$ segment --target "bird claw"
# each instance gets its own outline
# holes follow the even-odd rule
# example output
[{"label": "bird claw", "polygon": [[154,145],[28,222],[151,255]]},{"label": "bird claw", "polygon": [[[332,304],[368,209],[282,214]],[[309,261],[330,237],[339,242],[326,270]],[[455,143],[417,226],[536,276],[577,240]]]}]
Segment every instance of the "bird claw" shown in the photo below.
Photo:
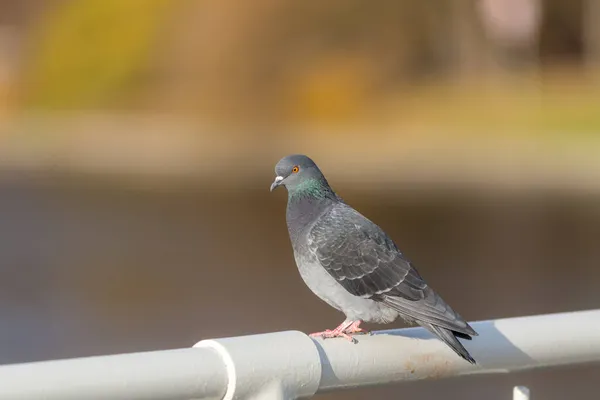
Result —
[{"label": "bird claw", "polygon": [[356,321],[348,323],[343,323],[339,326],[333,330],[328,329],[324,331],[310,334],[309,336],[314,337],[321,337],[324,339],[331,338],[340,337],[344,338],[349,341],[355,344],[359,342],[351,335],[354,334],[365,334],[369,335],[373,334],[369,331],[364,330],[359,327],[361,321]]},{"label": "bird claw", "polygon": [[332,331],[328,329],[326,330],[321,332],[317,332],[309,334],[310,337],[322,337],[326,335],[331,333]]},{"label": "bird claw", "polygon": [[326,330],[326,331],[314,333],[313,333],[308,336],[315,337],[320,337],[324,339],[334,338],[339,337],[341,337],[353,343],[357,343],[357,340],[351,336],[343,332],[334,330]]},{"label": "bird claw", "polygon": [[373,335],[370,331],[360,328],[361,321],[355,321],[343,331],[348,334],[358,334]]},{"label": "bird claw", "polygon": [[371,334],[371,332],[360,328],[352,328],[354,329],[349,329],[345,331],[345,333],[350,334]]}]

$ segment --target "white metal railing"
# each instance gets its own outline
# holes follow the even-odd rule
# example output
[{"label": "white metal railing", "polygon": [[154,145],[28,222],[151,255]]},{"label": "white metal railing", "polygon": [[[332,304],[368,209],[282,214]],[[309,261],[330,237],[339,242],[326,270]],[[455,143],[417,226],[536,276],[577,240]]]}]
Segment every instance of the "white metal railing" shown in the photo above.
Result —
[{"label": "white metal railing", "polygon": [[[458,357],[442,343],[420,328],[384,331],[358,337],[358,345],[342,339],[313,339],[301,332],[291,331],[201,341],[192,348],[0,366],[0,400],[67,400],[104,399],[108,400],[245,399],[291,399],[339,389],[454,376],[487,373],[499,373],[544,367],[600,361],[600,310],[593,310],[476,322],[471,325],[481,334],[470,341],[462,341],[479,364],[471,365]],[[515,388],[514,398],[525,399],[529,396],[527,387]]]},{"label": "white metal railing", "polygon": [[513,400],[529,400],[530,398],[530,389],[524,386],[515,386],[513,389]]}]

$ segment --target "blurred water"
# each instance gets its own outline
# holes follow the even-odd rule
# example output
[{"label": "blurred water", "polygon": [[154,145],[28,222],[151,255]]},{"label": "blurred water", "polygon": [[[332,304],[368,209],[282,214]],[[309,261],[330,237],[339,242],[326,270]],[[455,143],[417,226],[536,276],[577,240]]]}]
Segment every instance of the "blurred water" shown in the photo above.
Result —
[{"label": "blurred water", "polygon": [[[284,220],[285,192],[268,193],[270,175],[252,191],[228,190],[202,186],[155,189],[66,177],[7,175],[0,176],[0,363],[7,363],[146,350],[187,347],[204,338],[293,329],[314,331],[337,326],[343,316],[315,298],[300,280],[294,264]],[[404,252],[417,264],[423,276],[468,320],[596,308],[600,305],[599,278],[600,199],[584,195],[518,195],[468,192],[435,192],[405,188],[396,190],[389,196],[377,195],[340,188],[340,195],[390,233]],[[528,384],[536,398],[563,399],[575,386],[581,390],[578,399],[595,398],[600,385],[593,377],[600,373],[598,366],[420,383],[344,393],[345,398],[409,396],[414,399],[426,399],[442,394],[449,399],[508,399],[514,384]],[[339,393],[325,398],[342,398]]]}]

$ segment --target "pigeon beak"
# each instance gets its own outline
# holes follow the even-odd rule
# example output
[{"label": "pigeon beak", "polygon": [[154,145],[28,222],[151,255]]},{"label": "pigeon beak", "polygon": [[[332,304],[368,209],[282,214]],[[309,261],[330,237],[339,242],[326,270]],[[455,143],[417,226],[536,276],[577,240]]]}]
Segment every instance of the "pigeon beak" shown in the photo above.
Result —
[{"label": "pigeon beak", "polygon": [[281,176],[277,176],[272,184],[271,183],[270,190],[271,192],[279,186],[280,186],[284,178]]}]

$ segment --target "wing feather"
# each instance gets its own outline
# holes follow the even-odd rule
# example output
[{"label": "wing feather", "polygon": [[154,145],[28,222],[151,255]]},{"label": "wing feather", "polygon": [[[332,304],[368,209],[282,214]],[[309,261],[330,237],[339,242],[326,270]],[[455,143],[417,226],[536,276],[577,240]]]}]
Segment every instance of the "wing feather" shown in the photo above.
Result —
[{"label": "wing feather", "polygon": [[397,248],[390,238],[376,225],[353,209],[343,204],[333,208],[314,225],[309,234],[309,249],[315,254],[322,266],[352,294],[368,298],[383,293],[399,296],[414,300],[422,299],[427,285],[416,270]]},{"label": "wing feather", "polygon": [[476,336],[476,332],[429,287],[409,260],[402,254],[394,243],[381,228],[343,202],[328,210],[311,229],[308,236],[308,246],[325,270],[343,286],[346,290],[354,295],[382,302],[402,314],[415,320],[433,324],[458,332]]}]

